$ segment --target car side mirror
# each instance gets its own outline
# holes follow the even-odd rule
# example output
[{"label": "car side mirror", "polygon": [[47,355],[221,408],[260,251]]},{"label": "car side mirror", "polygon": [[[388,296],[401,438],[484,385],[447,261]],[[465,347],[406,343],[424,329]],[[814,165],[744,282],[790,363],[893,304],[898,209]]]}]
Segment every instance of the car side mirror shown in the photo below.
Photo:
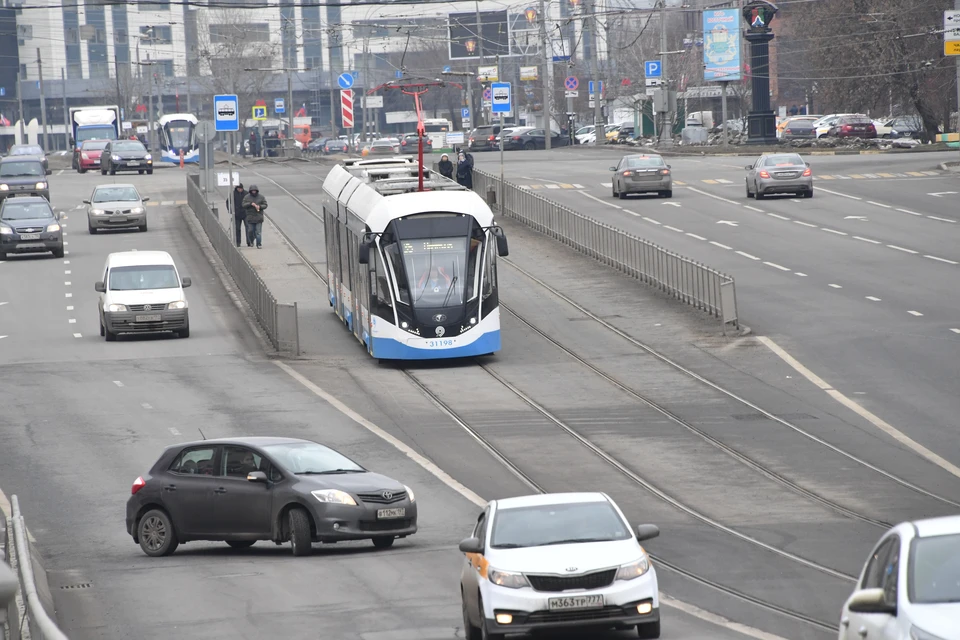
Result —
[{"label": "car side mirror", "polygon": [[748,165],[744,167],[746,168],[745,169],[749,171],[750,170],[754,167],[752,165]]},{"label": "car side mirror", "polygon": [[187,288],[191,286],[192,282],[191,278],[189,277],[183,277],[181,280],[181,285],[183,288]]},{"label": "car side mirror", "polygon": [[150,201],[151,198],[149,197],[143,197],[142,196],[141,201],[144,202]]},{"label": "car side mirror", "polygon": [[52,170],[48,168],[47,168],[45,172],[47,176],[52,174]]},{"label": "car side mirror", "polygon": [[810,166],[811,168],[811,164],[809,162],[805,162],[805,166],[809,168]]},{"label": "car side mirror", "polygon": [[651,524],[642,524],[637,526],[637,537],[638,541],[648,540],[659,536],[660,532],[658,526]]},{"label": "car side mirror", "polygon": [[358,259],[359,263],[364,265],[369,264],[369,257],[370,249],[375,240],[375,235],[367,232],[363,237],[359,246]]},{"label": "car side mirror", "polygon": [[476,553],[483,554],[483,545],[477,537],[471,537],[461,541],[458,546],[460,551],[466,553]]},{"label": "car side mirror", "polygon": [[508,243],[504,231],[499,226],[490,228],[496,240],[498,255],[502,257],[505,257],[509,255]]},{"label": "car side mirror", "polygon": [[883,613],[895,616],[897,615],[897,607],[886,602],[886,598],[884,590],[880,588],[858,590],[853,594],[848,602],[848,607],[849,611],[859,613]]},{"label": "car side mirror", "polygon": [[609,170],[612,171],[617,171],[617,168],[615,167],[610,167]]},{"label": "car side mirror", "polygon": [[246,478],[248,482],[261,483],[267,483],[268,479],[264,471],[253,471],[247,474]]},{"label": "car side mirror", "polygon": [[87,204],[91,204],[91,201],[86,199],[81,201],[83,202],[81,203]]},{"label": "car side mirror", "polygon": [[95,290],[98,292],[105,293],[106,291],[105,283],[101,281],[95,283]]},{"label": "car side mirror", "polygon": [[668,164],[667,167],[669,169],[671,169],[671,165]]},{"label": "car side mirror", "polygon": [[74,138],[70,138],[70,142],[69,143],[71,147],[75,147],[76,146],[76,142]]}]

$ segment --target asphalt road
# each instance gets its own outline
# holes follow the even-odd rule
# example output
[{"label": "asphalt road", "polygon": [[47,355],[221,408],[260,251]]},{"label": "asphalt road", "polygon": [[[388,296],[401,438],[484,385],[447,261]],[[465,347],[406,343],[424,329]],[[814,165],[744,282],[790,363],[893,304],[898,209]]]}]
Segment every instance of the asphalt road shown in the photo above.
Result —
[{"label": "asphalt road", "polygon": [[[771,196],[759,202],[745,197],[744,168],[752,157],[669,157],[675,183],[672,200],[643,195],[620,201],[612,198],[609,167],[628,151],[621,148],[505,153],[505,168],[509,181],[735,276],[740,316],[756,333],[768,335],[828,383],[954,464],[960,464],[960,445],[953,430],[960,403],[955,387],[960,357],[960,318],[955,291],[960,269],[960,194],[960,175],[939,170],[937,165],[957,153],[932,153],[848,156],[809,156],[816,178],[813,200]],[[478,168],[498,173],[499,153],[474,154]]]}]

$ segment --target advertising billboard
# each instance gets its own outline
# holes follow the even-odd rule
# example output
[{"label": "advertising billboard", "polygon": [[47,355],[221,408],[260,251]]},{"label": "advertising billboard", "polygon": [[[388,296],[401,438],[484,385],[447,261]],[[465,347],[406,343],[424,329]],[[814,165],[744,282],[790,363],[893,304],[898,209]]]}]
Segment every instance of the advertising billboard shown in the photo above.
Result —
[{"label": "advertising billboard", "polygon": [[737,81],[741,79],[741,35],[739,25],[739,9],[722,9],[720,10],[705,10],[703,14],[703,36],[704,80],[709,81]]},{"label": "advertising billboard", "polygon": [[[479,59],[481,50],[485,58],[498,55],[503,56],[510,56],[510,25],[507,11],[490,11],[453,13],[448,15],[449,49],[449,59],[454,60],[464,60]],[[476,23],[479,14],[480,26]]]}]

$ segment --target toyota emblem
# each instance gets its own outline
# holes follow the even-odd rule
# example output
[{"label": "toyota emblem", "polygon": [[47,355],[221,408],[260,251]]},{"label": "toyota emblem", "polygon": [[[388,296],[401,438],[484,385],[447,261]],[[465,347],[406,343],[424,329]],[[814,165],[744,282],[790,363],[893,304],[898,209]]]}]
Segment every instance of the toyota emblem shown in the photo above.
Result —
[{"label": "toyota emblem", "polygon": [[568,572],[573,572],[577,571],[578,568],[576,567],[569,567],[564,570]]},{"label": "toyota emblem", "polygon": [[445,331],[444,327],[440,326],[438,326],[435,331],[437,337],[441,337],[444,335]]},{"label": "toyota emblem", "polygon": [[382,492],[382,497],[386,500],[390,500],[392,499],[394,495],[392,491],[386,490]]},{"label": "toyota emblem", "polygon": [[443,314],[437,314],[433,316],[433,320],[437,322],[437,323],[441,323],[445,321],[447,318],[447,316]]},{"label": "toyota emblem", "polygon": [[146,305],[144,305],[143,310],[146,311],[150,311],[152,310],[152,306],[148,304]]}]

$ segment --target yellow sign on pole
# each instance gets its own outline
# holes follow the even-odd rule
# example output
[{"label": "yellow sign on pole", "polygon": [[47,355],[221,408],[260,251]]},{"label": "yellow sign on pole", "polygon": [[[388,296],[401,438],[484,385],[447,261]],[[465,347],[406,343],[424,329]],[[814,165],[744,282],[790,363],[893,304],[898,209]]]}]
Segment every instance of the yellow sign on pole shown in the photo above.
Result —
[{"label": "yellow sign on pole", "polygon": [[960,40],[955,41],[944,41],[944,56],[960,56]]},{"label": "yellow sign on pole", "polygon": [[252,119],[257,120],[267,120],[267,108],[264,104],[259,106],[252,106]]}]

